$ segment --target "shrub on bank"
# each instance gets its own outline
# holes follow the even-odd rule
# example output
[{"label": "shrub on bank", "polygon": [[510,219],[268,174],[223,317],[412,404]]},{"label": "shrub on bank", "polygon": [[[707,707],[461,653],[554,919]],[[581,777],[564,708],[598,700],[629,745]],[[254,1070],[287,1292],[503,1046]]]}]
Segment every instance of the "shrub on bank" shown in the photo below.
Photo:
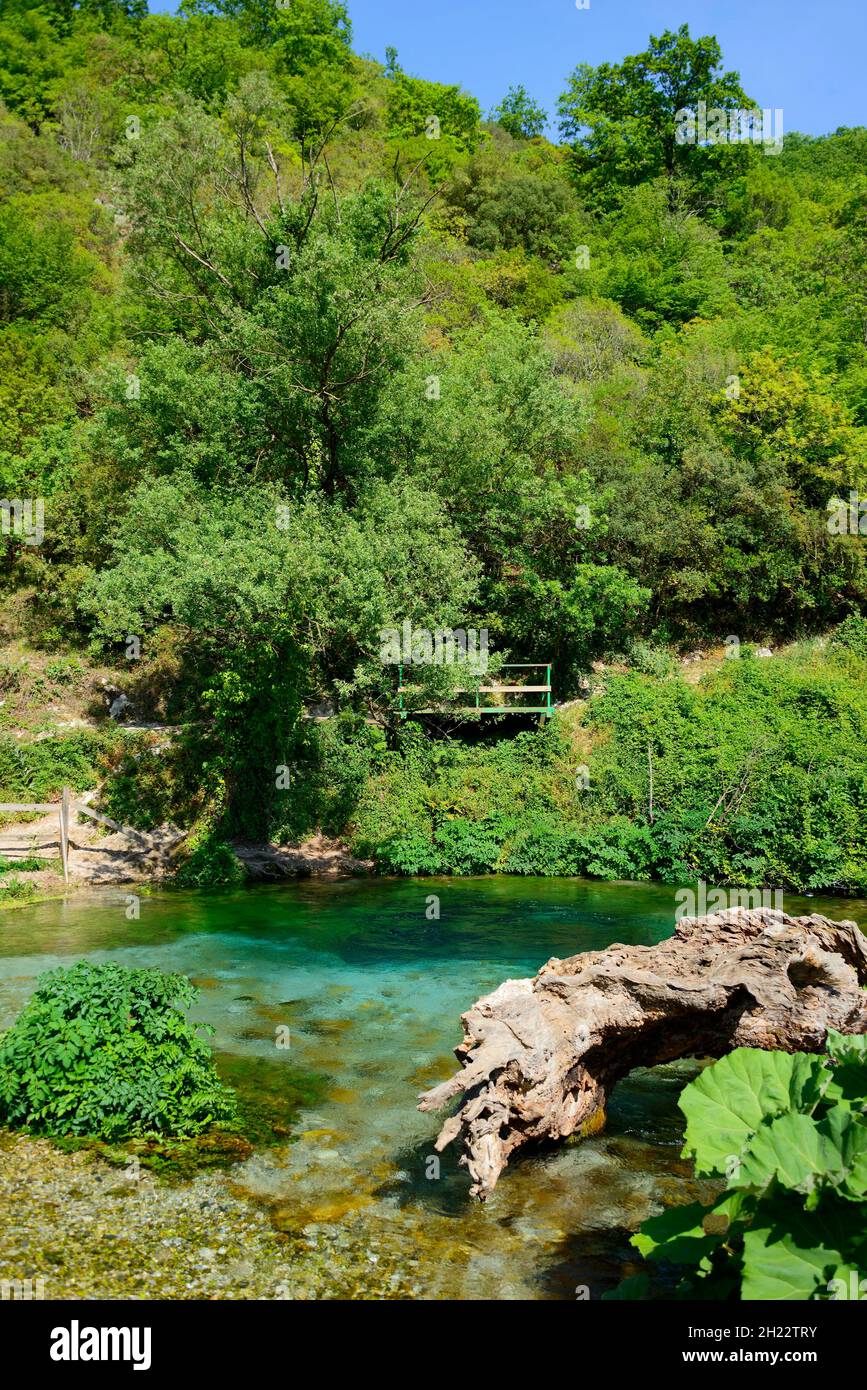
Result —
[{"label": "shrub on bank", "polygon": [[37,739],[29,742],[19,741],[6,734],[0,735],[0,801],[25,801],[44,802],[58,798],[65,784],[77,792],[91,789],[99,779],[99,766],[108,737],[101,732],[82,730],[70,734]]},{"label": "shrub on bank", "polygon": [[390,873],[508,873],[692,882],[859,894],[867,890],[867,622],[853,617],[841,626],[825,648],[811,642],[769,659],[746,655],[724,662],[695,685],[667,672],[662,678],[635,670],[608,674],[603,691],[585,704],[581,724],[569,730],[559,715],[546,729],[510,737],[486,731],[473,743],[430,740],[418,726],[403,731],[398,747],[384,754],[360,794],[352,828],[356,850]]},{"label": "shrub on bank", "polygon": [[175,871],[173,882],[180,887],[226,887],[241,884],[246,880],[246,870],[218,829],[209,827],[202,831],[194,831],[184,843],[181,858]]},{"label": "shrub on bank", "polygon": [[188,978],[154,969],[128,969],[115,964],[78,963],[70,968],[59,968],[40,977],[36,990],[14,1024],[0,1036],[0,1124],[48,1136],[81,1135],[110,1140],[141,1136],[189,1137],[200,1133],[213,1123],[236,1120],[235,1096],[218,1079],[208,1046],[200,1035],[206,1026],[191,1024],[184,1013],[198,995]]}]

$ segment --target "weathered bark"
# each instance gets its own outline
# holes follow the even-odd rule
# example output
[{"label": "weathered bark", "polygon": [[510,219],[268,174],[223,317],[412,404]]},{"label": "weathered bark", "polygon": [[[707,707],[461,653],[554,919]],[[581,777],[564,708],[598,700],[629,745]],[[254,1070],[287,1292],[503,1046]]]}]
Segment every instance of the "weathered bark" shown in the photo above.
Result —
[{"label": "weathered bark", "polygon": [[458,1111],[445,1122],[435,1146],[440,1150],[461,1135],[474,1196],[488,1197],[512,1153],[528,1142],[596,1132],[604,1125],[606,1103],[615,1083],[632,1070],[686,1057],[719,1057],[739,1046],[789,1051],[822,1051],[829,1027],[843,1033],[867,1033],[867,942],[853,921],[833,922],[817,915],[793,919],[780,911],[735,909],[679,922],[672,937],[652,947],[619,945],[547,963],[534,979],[508,980],[461,1016],[465,1039],[455,1050],[464,1069],[420,1098],[419,1110],[437,1110],[463,1092]]}]

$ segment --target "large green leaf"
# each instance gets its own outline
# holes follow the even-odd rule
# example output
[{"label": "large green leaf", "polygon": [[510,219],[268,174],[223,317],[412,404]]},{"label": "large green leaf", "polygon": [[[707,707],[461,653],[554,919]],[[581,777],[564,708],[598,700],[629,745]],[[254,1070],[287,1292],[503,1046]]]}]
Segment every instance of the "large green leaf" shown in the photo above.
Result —
[{"label": "large green leaf", "polygon": [[867,1035],[848,1036],[829,1031],[827,1042],[828,1053],[834,1064],[826,1090],[826,1098],[861,1110],[867,1095]]},{"label": "large green leaf", "polygon": [[827,1033],[826,1048],[829,1056],[836,1061],[860,1061],[867,1064],[867,1034],[842,1034],[830,1028]]},{"label": "large green leaf", "polygon": [[777,1191],[776,1195],[761,1201],[753,1228],[744,1234],[742,1297],[746,1299],[830,1298],[829,1285],[837,1266],[859,1264],[865,1237],[858,1221],[852,1222],[852,1207],[832,1192],[824,1194],[819,1211],[806,1212],[798,1196]]},{"label": "large green leaf", "polygon": [[687,1120],[684,1156],[694,1155],[697,1171],[731,1175],[755,1132],[770,1118],[791,1111],[811,1111],[821,1097],[830,1076],[821,1058],[810,1054],[791,1054],[742,1048],[734,1051],[708,1068],[683,1091],[679,1104]]},{"label": "large green leaf", "polygon": [[834,1268],[842,1262],[839,1253],[819,1243],[813,1246],[802,1246],[791,1233],[775,1235],[770,1227],[758,1227],[746,1232],[744,1238],[742,1299],[747,1301],[762,1300],[808,1300],[826,1289]]},{"label": "large green leaf", "polygon": [[832,1107],[819,1123],[819,1129],[834,1144],[840,1155],[842,1170],[837,1182],[841,1195],[851,1200],[862,1202],[867,1192],[867,1124],[860,1112],[855,1113],[842,1103]]},{"label": "large green leaf", "polygon": [[826,1184],[837,1184],[845,1177],[846,1166],[843,1155],[832,1134],[823,1131],[811,1116],[789,1112],[760,1127],[750,1141],[737,1170],[731,1175],[732,1186],[763,1190],[776,1180],[788,1189],[807,1195]]},{"label": "large green leaf", "polygon": [[697,1202],[670,1207],[659,1215],[650,1218],[643,1223],[640,1231],[632,1237],[632,1243],[645,1258],[663,1258],[673,1263],[697,1265],[710,1254],[725,1239],[743,1204],[744,1193],[726,1193],[711,1209]]}]

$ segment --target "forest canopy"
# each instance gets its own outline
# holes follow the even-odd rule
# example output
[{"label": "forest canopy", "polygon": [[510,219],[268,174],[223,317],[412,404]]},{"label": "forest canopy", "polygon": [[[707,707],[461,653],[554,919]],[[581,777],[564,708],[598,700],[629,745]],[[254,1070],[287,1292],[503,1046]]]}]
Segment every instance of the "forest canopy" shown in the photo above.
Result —
[{"label": "forest canopy", "polygon": [[383,629],[486,629],[499,661],[555,663],[558,700],[579,696],[594,662],[641,649],[812,637],[862,611],[867,594],[859,498],[867,479],[867,129],[845,129],[821,138],[788,133],[779,152],[749,141],[679,144],[677,119],[684,108],[756,109],[714,37],[668,30],[622,61],[565,72],[556,140],[532,92],[514,84],[487,118],[471,92],[404,71],[393,49],[382,64],[354,52],[349,8],[335,0],[185,0],[176,16],[149,14],[144,0],[5,0],[0,22],[0,491],[44,503],[44,540],[3,530],[3,582],[30,642],[120,654],[131,633],[165,676],[164,698],[200,725],[189,753],[212,813],[248,834],[270,834],[276,822],[261,778],[310,754],[298,715],[318,699],[387,727],[395,705],[395,670],[378,659]]}]

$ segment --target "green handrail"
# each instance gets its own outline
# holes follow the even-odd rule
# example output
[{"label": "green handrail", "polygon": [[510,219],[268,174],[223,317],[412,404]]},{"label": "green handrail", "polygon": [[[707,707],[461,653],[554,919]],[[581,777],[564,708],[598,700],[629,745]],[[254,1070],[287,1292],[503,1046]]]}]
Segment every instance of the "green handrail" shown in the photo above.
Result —
[{"label": "green handrail", "polygon": [[[537,663],[504,663],[500,670],[519,670],[546,669],[546,677],[545,704],[535,706],[482,706],[481,701],[481,690],[477,687],[475,691],[474,710],[480,714],[535,713],[550,717],[555,713],[552,688],[552,678],[553,662],[539,662]],[[401,718],[407,718],[408,712],[404,707],[404,696],[403,663],[398,664],[398,713]],[[519,692],[525,688],[520,685],[505,687],[505,690]],[[432,709],[414,711],[419,714],[431,714],[438,711]]]}]

